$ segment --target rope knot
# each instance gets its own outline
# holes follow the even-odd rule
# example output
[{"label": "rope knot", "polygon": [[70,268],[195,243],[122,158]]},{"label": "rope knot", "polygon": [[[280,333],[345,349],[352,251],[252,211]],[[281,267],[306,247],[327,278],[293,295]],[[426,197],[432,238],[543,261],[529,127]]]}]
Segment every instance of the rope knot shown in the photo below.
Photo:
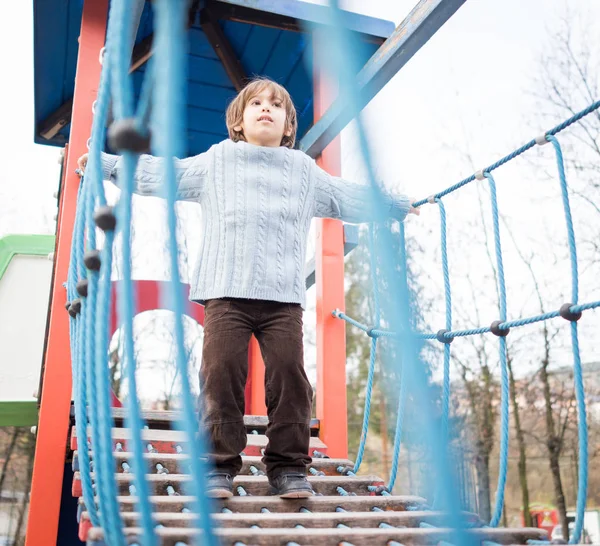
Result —
[{"label": "rope knot", "polygon": [[440,329],[436,334],[436,339],[440,342],[444,344],[451,344],[454,338],[446,335],[446,334],[450,331],[446,329]]},{"label": "rope knot", "polygon": [[368,486],[368,488],[369,492],[374,493],[377,495],[382,495],[386,493],[389,494],[390,492],[387,487],[383,485],[378,485],[380,486]]},{"label": "rope knot", "polygon": [[83,297],[87,297],[88,293],[88,279],[80,279],[76,284],[76,290],[79,295]]},{"label": "rope knot", "polygon": [[582,317],[582,312],[572,312],[570,307],[574,307],[572,303],[565,303],[560,307],[559,312],[560,316],[566,320],[572,322],[576,322]]},{"label": "rope knot", "polygon": [[110,231],[114,231],[116,226],[116,218],[114,212],[113,207],[109,206],[102,206],[97,209],[94,213],[94,220],[98,228],[105,232]]},{"label": "rope knot", "polygon": [[150,135],[141,131],[135,118],[125,118],[113,122],[108,131],[108,138],[111,148],[119,152],[126,151],[140,154],[147,153],[150,149]]},{"label": "rope knot", "polygon": [[500,328],[500,325],[503,324],[503,321],[498,320],[491,323],[490,329],[491,333],[499,337],[506,337],[510,331],[510,328]]}]

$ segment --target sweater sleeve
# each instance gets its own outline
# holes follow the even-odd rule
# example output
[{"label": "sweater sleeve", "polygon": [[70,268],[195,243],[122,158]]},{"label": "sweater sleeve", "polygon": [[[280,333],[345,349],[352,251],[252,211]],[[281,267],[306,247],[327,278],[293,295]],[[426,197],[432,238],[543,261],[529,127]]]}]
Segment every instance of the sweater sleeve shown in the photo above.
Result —
[{"label": "sweater sleeve", "polygon": [[[356,184],[331,175],[314,163],[315,191],[315,216],[318,217],[339,219],[349,223],[359,223],[388,220],[386,218],[378,218],[371,188],[365,185]],[[382,192],[386,212],[389,217],[399,221],[403,221],[411,207],[411,203],[407,197],[400,195],[393,195],[386,192]]]},{"label": "sweater sleeve", "polygon": [[[207,176],[209,151],[195,156],[183,159],[174,158],[175,173],[177,186],[177,200],[199,201],[202,194]],[[134,179],[134,193],[145,196],[162,196],[162,186],[164,178],[164,172],[163,159],[145,154],[139,156]],[[119,186],[119,177],[122,166],[122,160],[119,156],[103,153],[101,155],[102,162],[103,178],[112,182]]]}]

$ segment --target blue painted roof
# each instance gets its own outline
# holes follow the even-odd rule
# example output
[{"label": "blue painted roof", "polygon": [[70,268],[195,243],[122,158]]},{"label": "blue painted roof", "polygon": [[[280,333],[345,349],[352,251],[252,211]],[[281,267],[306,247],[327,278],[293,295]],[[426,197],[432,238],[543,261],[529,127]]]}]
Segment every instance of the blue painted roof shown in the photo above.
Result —
[{"label": "blue painted roof", "polygon": [[[34,0],[34,21],[35,143],[62,146],[68,141],[70,125],[66,125],[49,140],[39,134],[39,125],[73,96],[82,8],[83,0]],[[311,40],[306,33],[247,22],[241,22],[235,11],[232,16],[218,21],[248,76],[259,75],[267,76],[283,84],[291,94],[299,114],[299,139],[313,123],[311,49]],[[224,114],[228,103],[235,96],[236,91],[223,66],[201,28],[197,14],[189,32],[188,77],[188,155],[199,153],[227,137]],[[213,4],[222,4],[224,8],[245,10],[244,14],[268,14],[271,20],[281,20],[283,28],[292,20],[319,22],[324,8],[294,0],[213,0]],[[345,19],[348,27],[369,37],[364,55],[370,56],[382,41],[394,31],[394,23],[349,13]],[[153,18],[151,4],[146,2],[136,38],[137,44],[153,33]],[[132,74],[135,89],[138,94],[146,71],[144,64]]]}]

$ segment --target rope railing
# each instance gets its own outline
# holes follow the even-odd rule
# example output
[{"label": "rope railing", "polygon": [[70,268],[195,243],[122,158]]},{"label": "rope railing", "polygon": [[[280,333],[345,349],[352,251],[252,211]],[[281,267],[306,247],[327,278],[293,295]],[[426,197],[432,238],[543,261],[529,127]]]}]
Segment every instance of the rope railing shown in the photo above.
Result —
[{"label": "rope railing", "polygon": [[[80,185],[67,290],[69,306],[77,430],[83,497],[92,525],[104,529],[106,544],[125,546],[127,542],[119,506],[112,441],[112,420],[108,359],[108,330],[112,290],[113,248],[116,237],[120,237],[120,278],[117,282],[119,324],[123,329],[123,374],[128,380],[126,427],[132,431],[127,446],[133,460],[130,470],[134,478],[130,488],[140,515],[141,543],[145,546],[159,544],[146,475],[149,469],[144,455],[146,448],[142,439],[143,421],[137,392],[133,334],[134,301],[131,262],[132,197],[137,156],[141,152],[140,143],[149,143],[148,116],[150,101],[162,106],[153,109],[153,126],[161,129],[153,144],[157,155],[172,158],[180,153],[184,114],[183,96],[172,82],[184,82],[186,1],[171,2],[160,0],[156,1],[155,59],[146,72],[141,99],[135,112],[133,105],[133,90],[129,73],[126,38],[132,22],[129,1],[111,2],[105,54],[100,58],[103,65],[97,98],[93,107],[94,115],[86,174]],[[174,206],[176,187],[172,161],[165,160],[165,181],[171,279],[169,296],[173,302],[178,375],[181,385],[183,411],[182,428],[187,434],[193,480],[189,481],[190,494],[195,501],[192,512],[197,518],[196,524],[203,534],[203,544],[216,545],[209,500],[204,493],[205,461],[200,455],[206,452],[197,421],[188,377],[183,325],[184,296],[180,293],[175,210]],[[113,146],[123,155],[123,167],[119,173],[120,198],[115,210],[106,206],[100,155],[104,145],[109,108],[111,101],[115,118],[108,135]],[[104,244],[99,251],[96,239],[96,227],[104,231]],[[92,481],[89,448],[93,452],[96,498]],[[88,424],[90,428],[91,446],[88,440]]]},{"label": "rope railing", "polygon": [[[599,100],[569,119],[493,164],[458,183],[428,198],[415,202],[413,206],[421,206],[427,203],[439,205],[440,215],[441,256],[445,298],[445,327],[436,333],[413,331],[393,331],[381,328],[378,302],[376,306],[376,316],[372,326],[362,323],[338,310],[333,310],[332,315],[363,331],[372,339],[368,383],[365,395],[370,398],[372,391],[371,369],[376,358],[377,339],[383,337],[407,341],[411,339],[436,340],[444,344],[444,352],[441,437],[443,446],[448,442],[450,350],[450,344],[455,338],[492,333],[499,338],[499,348],[501,395],[500,409],[501,415],[499,472],[495,504],[490,524],[495,527],[499,524],[504,506],[504,493],[508,469],[509,415],[509,387],[506,348],[506,337],[511,329],[561,317],[570,323],[576,397],[578,418],[579,458],[578,494],[576,512],[576,524],[570,539],[571,544],[577,543],[581,537],[587,493],[588,447],[585,396],[578,338],[577,322],[585,311],[600,308],[600,300],[578,304],[578,284],[577,251],[562,150],[555,135],[600,107]],[[491,172],[537,145],[552,144],[555,154],[564,212],[571,268],[571,301],[563,304],[558,310],[513,320],[507,320],[506,292],[495,181]],[[496,260],[496,274],[499,316],[491,325],[461,330],[452,330],[452,309],[446,233],[447,225],[446,211],[441,198],[473,181],[487,180],[489,184]],[[361,456],[355,468],[357,472],[362,457],[370,414],[370,402],[366,398],[363,429],[359,449]],[[395,483],[398,455],[395,443],[389,490]],[[395,438],[395,442],[401,434],[403,411],[399,407]],[[374,267],[375,248],[371,237],[369,243],[371,258],[372,277],[377,276]],[[405,243],[401,226],[400,262],[405,261]],[[403,277],[407,274],[406,267],[400,267]],[[401,379],[400,400],[404,398]],[[375,293],[374,298],[377,303],[380,297]],[[374,281],[374,293],[378,287]]]}]

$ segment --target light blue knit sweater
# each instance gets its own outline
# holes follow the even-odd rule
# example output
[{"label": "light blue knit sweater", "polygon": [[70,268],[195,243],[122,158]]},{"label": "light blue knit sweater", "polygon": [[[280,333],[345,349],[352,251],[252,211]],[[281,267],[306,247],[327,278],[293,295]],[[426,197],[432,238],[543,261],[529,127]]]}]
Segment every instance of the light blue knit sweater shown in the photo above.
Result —
[{"label": "light blue knit sweater", "polygon": [[[270,300],[305,305],[305,258],[308,233],[312,217],[336,218],[353,224],[374,220],[369,187],[348,182],[328,174],[303,152],[282,147],[262,147],[226,139],[198,156],[175,160],[179,199],[200,203],[203,209],[199,257],[190,280],[190,299],[198,301],[227,297]],[[163,177],[162,159],[147,155],[141,155],[135,177],[135,192],[141,195],[160,196]],[[386,202],[390,216],[402,221],[410,208],[409,199],[386,195]],[[121,164],[118,156],[102,154],[104,178],[118,183]]]}]

